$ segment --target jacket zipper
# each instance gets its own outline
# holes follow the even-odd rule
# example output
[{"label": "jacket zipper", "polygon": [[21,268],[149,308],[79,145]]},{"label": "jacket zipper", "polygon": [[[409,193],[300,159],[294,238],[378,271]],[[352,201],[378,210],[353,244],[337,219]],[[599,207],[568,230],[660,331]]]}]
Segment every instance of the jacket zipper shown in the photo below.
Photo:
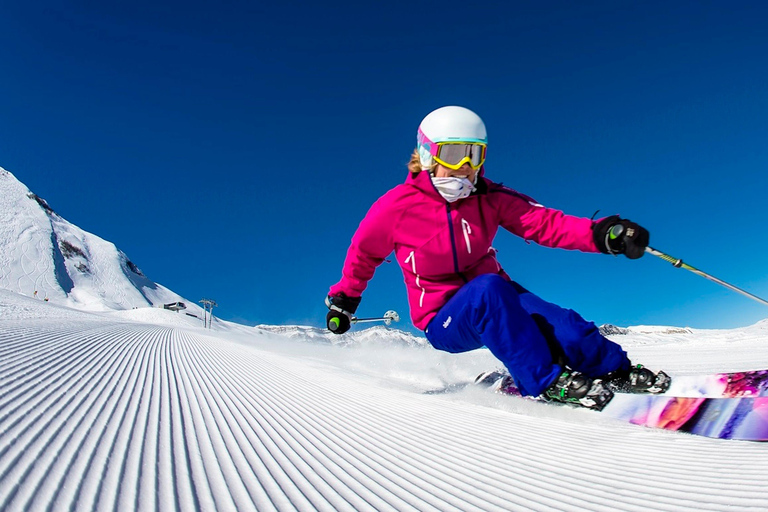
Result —
[{"label": "jacket zipper", "polygon": [[451,207],[450,203],[446,203],[446,209],[448,225],[448,230],[449,230],[455,270],[455,273],[466,283],[468,282],[467,278],[460,272],[459,268],[458,255],[455,237],[452,220],[451,213]]}]

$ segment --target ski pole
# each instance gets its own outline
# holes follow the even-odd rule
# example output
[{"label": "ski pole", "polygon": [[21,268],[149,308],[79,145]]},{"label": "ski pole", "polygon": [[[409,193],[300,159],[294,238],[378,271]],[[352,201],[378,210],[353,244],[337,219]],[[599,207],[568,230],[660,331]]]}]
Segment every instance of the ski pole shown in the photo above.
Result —
[{"label": "ski pole", "polygon": [[645,251],[670,263],[677,268],[683,268],[701,276],[734,291],[752,299],[765,305],[768,305],[768,301],[758,297],[737,287],[708,274],[688,264],[684,263],[682,259],[678,259],[650,247],[646,247]]},{"label": "ski pole", "polygon": [[376,318],[362,318],[352,317],[350,321],[352,323],[362,323],[382,321],[387,325],[390,325],[392,321],[397,322],[400,320],[398,313],[392,310],[385,312],[384,317]]}]

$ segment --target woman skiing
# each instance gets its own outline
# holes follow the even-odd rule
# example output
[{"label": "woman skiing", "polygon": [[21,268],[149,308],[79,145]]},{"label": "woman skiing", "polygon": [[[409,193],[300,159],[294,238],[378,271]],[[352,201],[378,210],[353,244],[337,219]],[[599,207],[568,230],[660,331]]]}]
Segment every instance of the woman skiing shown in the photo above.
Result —
[{"label": "woman skiing", "polygon": [[417,133],[417,146],[410,160],[407,179],[377,200],[359,225],[347,253],[340,282],[332,286],[326,299],[328,328],[335,333],[345,333],[376,267],[393,251],[405,277],[413,325],[422,330],[434,348],[455,353],[486,347],[505,365],[523,394],[600,409],[612,394],[605,388],[658,392],[661,379],[646,368],[632,367],[624,349],[601,335],[596,326],[573,311],[548,303],[510,279],[502,268],[491,245],[499,227],[544,246],[598,253],[623,254],[632,259],[641,258],[649,241],[649,231],[630,221],[614,215],[595,222],[543,207],[532,199],[485,177],[483,168],[487,146],[486,126],[478,115],[464,107],[448,106],[433,111],[422,120]]}]

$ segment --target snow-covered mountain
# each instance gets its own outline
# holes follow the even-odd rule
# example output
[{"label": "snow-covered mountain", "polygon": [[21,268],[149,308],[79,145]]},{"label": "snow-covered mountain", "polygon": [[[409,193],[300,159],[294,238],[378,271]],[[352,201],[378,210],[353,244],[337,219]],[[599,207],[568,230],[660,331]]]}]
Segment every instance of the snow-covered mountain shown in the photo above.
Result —
[{"label": "snow-covered mountain", "polygon": [[10,172],[0,168],[0,287],[31,297],[81,309],[98,311],[125,310],[180,301],[185,302],[188,308],[198,314],[202,311],[200,307],[150,279],[121,251],[113,244],[72,224],[57,214],[46,201],[32,192]]},{"label": "snow-covered mountain", "polygon": [[[10,172],[0,167],[0,288],[53,304],[89,311],[125,311],[119,317],[174,325],[178,327],[196,325],[202,317],[202,310],[194,301],[190,301],[148,278],[127,256],[112,243],[84,230],[62,218],[45,200],[31,191]],[[405,332],[380,326],[362,330],[357,329],[340,337],[315,327],[259,325],[256,330],[296,339],[309,340],[336,345],[397,344],[405,346],[425,346],[426,340]],[[165,312],[131,312],[135,309],[160,306],[174,302],[183,302],[194,317],[169,315]],[[239,330],[244,327],[214,318],[214,330]]]}]

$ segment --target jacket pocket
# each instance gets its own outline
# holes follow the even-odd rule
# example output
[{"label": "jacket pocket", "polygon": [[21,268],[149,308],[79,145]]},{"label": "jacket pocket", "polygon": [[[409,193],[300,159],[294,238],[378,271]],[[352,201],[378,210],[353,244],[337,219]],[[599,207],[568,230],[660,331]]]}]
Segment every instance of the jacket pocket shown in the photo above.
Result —
[{"label": "jacket pocket", "polygon": [[406,259],[405,259],[404,263],[411,266],[412,271],[415,276],[415,283],[417,287],[421,290],[419,301],[419,307],[423,307],[423,302],[426,291],[424,287],[421,284],[421,280],[417,270],[416,261],[415,251],[411,251]]},{"label": "jacket pocket", "polygon": [[466,246],[467,254],[471,254],[472,250],[471,249],[470,236],[472,232],[471,226],[467,220],[463,218],[461,220],[462,230]]}]

